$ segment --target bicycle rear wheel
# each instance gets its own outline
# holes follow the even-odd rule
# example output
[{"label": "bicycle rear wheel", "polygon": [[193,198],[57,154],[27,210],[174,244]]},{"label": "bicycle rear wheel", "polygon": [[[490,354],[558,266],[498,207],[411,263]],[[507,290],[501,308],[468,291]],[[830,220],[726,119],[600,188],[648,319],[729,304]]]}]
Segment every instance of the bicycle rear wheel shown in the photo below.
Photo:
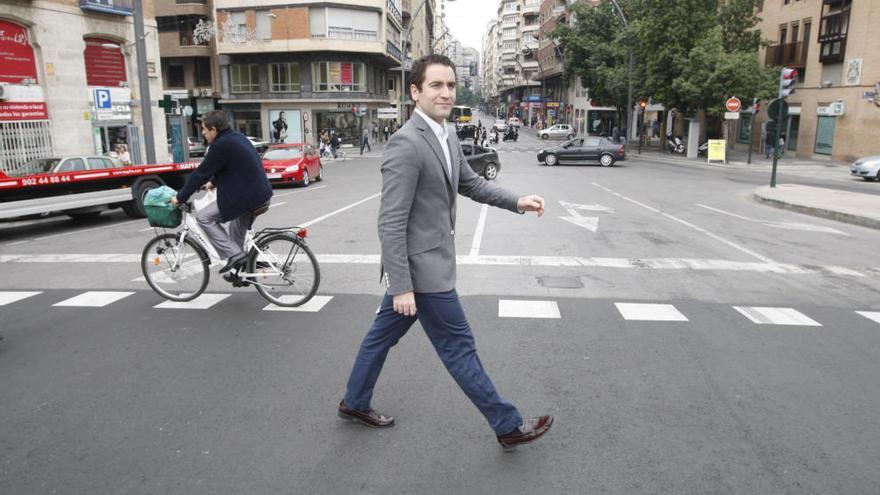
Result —
[{"label": "bicycle rear wheel", "polygon": [[184,239],[184,244],[180,244],[178,234],[165,233],[158,236],[149,241],[143,250],[141,264],[143,274],[148,284],[157,293],[168,300],[183,302],[193,300],[204,292],[207,286],[209,278],[209,259],[203,248],[189,238]]},{"label": "bicycle rear wheel", "polygon": [[248,272],[256,274],[250,281],[254,284],[257,290],[265,299],[278,306],[295,307],[304,304],[314,296],[320,283],[320,273],[318,263],[315,256],[302,239],[292,234],[275,234],[257,240],[258,249],[251,250],[248,260]]}]

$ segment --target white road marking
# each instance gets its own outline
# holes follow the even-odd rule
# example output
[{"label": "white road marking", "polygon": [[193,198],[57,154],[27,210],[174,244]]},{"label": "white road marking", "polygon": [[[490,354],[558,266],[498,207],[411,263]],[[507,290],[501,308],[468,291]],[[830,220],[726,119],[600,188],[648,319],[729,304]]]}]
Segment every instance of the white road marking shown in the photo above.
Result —
[{"label": "white road marking", "polygon": [[191,301],[186,302],[166,301],[155,306],[153,308],[164,309],[208,309],[230,296],[230,294],[205,293]]},{"label": "white road marking", "polygon": [[42,293],[42,291],[6,291],[4,292],[0,292],[0,306],[4,306],[15,302],[23,300]]},{"label": "white road marking", "polygon": [[822,325],[796,310],[792,308],[754,307],[744,307],[734,306],[734,309],[756,324],[788,325],[807,326],[822,326]]},{"label": "white road marking", "polygon": [[55,304],[52,306],[75,307],[104,307],[120,300],[135,293],[133,292],[109,291],[89,291],[73,297]]},{"label": "white road marking", "polygon": [[617,309],[625,320],[646,321],[690,321],[672,305],[666,304],[619,303],[614,303]]},{"label": "white road marking", "polygon": [[378,197],[381,196],[381,192],[380,192],[349,205],[304,223],[299,225],[301,227],[307,227],[331,217],[337,214],[345,211],[366,202]]},{"label": "white road marking", "polygon": [[279,194],[273,194],[273,198],[279,198],[295,194],[306,193],[326,188],[329,186],[324,185],[320,186],[310,186],[307,188],[288,192]]},{"label": "white road marking", "polygon": [[[617,258],[558,256],[507,256],[485,255],[475,256],[463,255],[457,257],[457,264],[472,266],[521,266],[603,268],[663,270],[727,271],[807,275],[836,275],[858,277],[876,276],[880,274],[868,268],[854,269],[835,266],[803,266],[790,264],[750,262],[710,259],[674,258]],[[12,263],[141,263],[141,254],[90,254],[12,254],[0,255],[0,264]],[[316,256],[320,264],[356,264],[378,265],[380,261],[380,254],[320,254]],[[143,282],[143,277],[138,277],[132,281]]]},{"label": "white road marking", "polygon": [[788,222],[782,222],[754,219],[701,204],[697,203],[696,206],[746,221],[763,225],[774,228],[793,230],[828,233],[846,236],[850,235],[833,228],[804,223]]},{"label": "white road marking", "polygon": [[597,232],[599,219],[598,217],[584,217],[579,214],[577,210],[581,210],[607,212],[613,212],[613,209],[596,204],[592,205],[586,205],[571,203],[560,200],[559,202],[562,207],[568,211],[569,217],[557,217],[564,220],[593,232]]},{"label": "white road marking", "polygon": [[[306,303],[297,307],[284,307],[271,304],[263,308],[263,311],[284,312],[319,312],[334,296],[324,296],[316,295]],[[292,298],[295,296],[284,296]]]},{"label": "white road marking", "polygon": [[560,312],[556,301],[539,301],[517,300],[499,300],[498,309],[498,316],[510,318],[540,318],[557,319],[561,318]]},{"label": "white road marking", "polygon": [[856,313],[875,322],[880,323],[880,312],[862,311],[856,311]]},{"label": "white road marking", "polygon": [[[725,239],[707,230],[681,219],[640,202],[622,195],[616,192],[611,191],[611,193],[616,196],[622,199],[659,214],[669,219],[695,230],[744,253],[754,257],[768,264],[776,263],[771,259],[748,249],[733,242]],[[610,190],[593,182],[594,184],[610,192]]]},{"label": "white road marking", "polygon": [[142,223],[145,219],[137,219],[111,225],[107,225],[85,229],[79,229],[67,232],[45,236],[8,243],[5,245],[11,246],[38,241],[41,241],[51,239],[87,232],[99,230],[106,230],[117,227],[129,225],[133,223]]},{"label": "white road marking", "polygon": [[478,256],[481,245],[488,209],[488,205],[484,204],[481,209],[481,210],[472,245],[469,256],[474,257]]},{"label": "white road marking", "polygon": [[285,202],[280,202],[278,203],[274,203],[270,204],[269,208],[271,209],[272,208],[283,205],[288,204]]}]

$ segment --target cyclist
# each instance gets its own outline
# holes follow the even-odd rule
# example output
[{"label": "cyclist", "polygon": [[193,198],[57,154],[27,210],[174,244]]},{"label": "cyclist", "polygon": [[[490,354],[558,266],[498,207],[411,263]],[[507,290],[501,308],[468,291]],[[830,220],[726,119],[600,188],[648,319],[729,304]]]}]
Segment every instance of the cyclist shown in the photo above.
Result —
[{"label": "cyclist", "polygon": [[[193,193],[203,186],[218,189],[217,201],[197,212],[196,219],[221,256],[228,260],[219,273],[225,273],[243,264],[247,256],[243,249],[244,239],[253,217],[252,212],[259,207],[267,205],[273,193],[260,158],[251,142],[242,134],[231,129],[222,109],[206,113],[202,120],[202,135],[210,146],[202,162],[189,177],[183,187],[171,201],[175,205],[187,201]],[[224,226],[228,222],[228,233]]]}]

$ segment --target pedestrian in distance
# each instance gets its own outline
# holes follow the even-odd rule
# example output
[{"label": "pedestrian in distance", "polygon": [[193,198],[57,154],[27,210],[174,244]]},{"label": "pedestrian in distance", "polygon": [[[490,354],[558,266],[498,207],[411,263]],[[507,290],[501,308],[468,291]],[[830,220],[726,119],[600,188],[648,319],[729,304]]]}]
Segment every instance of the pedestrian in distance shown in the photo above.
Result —
[{"label": "pedestrian in distance", "polygon": [[378,228],[381,246],[381,273],[387,290],[374,321],[363,340],[353,365],[344,396],[337,409],[338,416],[376,429],[395,425],[394,418],[379,413],[371,408],[372,394],[389,351],[418,319],[438,355],[458,385],[488,421],[502,447],[507,450],[539,438],[554,424],[552,415],[524,419],[514,405],[501,397],[482,365],[477,353],[473,335],[455,289],[455,242],[456,197],[459,193],[476,201],[523,214],[530,210],[541,216],[544,211],[544,199],[537,195],[520,196],[486,181],[470,170],[455,132],[450,132],[446,122],[455,101],[456,76],[454,63],[445,55],[431,54],[414,61],[408,90],[416,108],[411,118],[386,146],[381,168],[382,184]]},{"label": "pedestrian in distance", "polygon": [[384,129],[383,127],[384,141],[387,142],[389,138],[390,129],[388,124],[385,124]]},{"label": "pedestrian in distance", "polygon": [[360,150],[360,155],[362,155],[365,147],[371,152],[371,147],[369,141],[370,137],[370,133],[368,128],[364,128],[362,134]]},{"label": "pedestrian in distance", "polygon": [[774,151],[775,147],[774,145],[775,139],[774,133],[770,132],[769,133],[769,129],[765,131],[765,158],[770,160],[771,155]]},{"label": "pedestrian in distance", "polygon": [[332,156],[334,159],[337,158],[337,151],[341,144],[341,141],[336,132],[337,131],[332,131],[329,143],[331,151]]}]

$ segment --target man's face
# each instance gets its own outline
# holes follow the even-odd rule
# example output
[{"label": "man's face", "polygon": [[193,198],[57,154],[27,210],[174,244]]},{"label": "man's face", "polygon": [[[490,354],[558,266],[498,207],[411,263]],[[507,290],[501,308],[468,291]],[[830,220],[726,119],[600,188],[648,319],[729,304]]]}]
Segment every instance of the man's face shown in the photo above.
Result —
[{"label": "man's face", "polygon": [[216,128],[208,128],[203,124],[201,128],[202,135],[208,144],[212,144],[215,139],[217,135],[217,131]]},{"label": "man's face", "polygon": [[432,64],[427,67],[421,90],[415,85],[410,85],[411,95],[417,106],[421,110],[436,122],[442,122],[447,119],[455,102],[456,94],[456,80],[454,71],[451,67],[441,64]]}]

